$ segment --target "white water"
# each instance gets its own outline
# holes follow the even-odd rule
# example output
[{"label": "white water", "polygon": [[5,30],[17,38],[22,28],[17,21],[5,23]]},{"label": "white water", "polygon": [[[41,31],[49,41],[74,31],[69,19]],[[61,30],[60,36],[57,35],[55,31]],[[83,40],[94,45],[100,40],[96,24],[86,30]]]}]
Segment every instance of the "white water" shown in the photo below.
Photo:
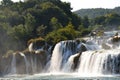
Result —
[{"label": "white water", "polygon": [[[97,39],[89,40],[85,43],[81,43],[77,44],[79,43],[72,41],[74,42],[70,41],[63,41],[57,44],[56,45],[53,51],[53,53],[51,59],[50,68],[50,72],[76,72],[80,74],[108,74],[106,75],[111,74],[119,74],[120,72],[119,67],[120,69],[120,52],[119,45],[115,45],[118,44],[120,44],[119,42],[115,44],[112,43],[108,41],[108,37],[107,39]],[[73,64],[74,66],[74,61],[73,61],[78,54],[76,54],[78,50],[78,53],[81,47],[81,45],[84,45],[87,49],[87,51],[83,52],[82,52],[81,56],[80,56],[77,64],[79,65],[75,71],[72,68]],[[71,42],[73,43],[71,48]],[[72,48],[74,47],[75,49]],[[74,44],[76,45],[73,45]]]},{"label": "white water", "polygon": [[37,61],[35,57],[33,57],[32,59],[31,57],[31,62],[32,72],[35,73],[37,72]]},{"label": "white water", "polygon": [[67,62],[63,68],[63,70],[61,71],[66,72],[73,72],[72,68],[73,64],[74,58],[80,54],[78,52],[77,54],[71,55]]},{"label": "white water", "polygon": [[17,73],[16,66],[16,60],[15,53],[13,53],[13,56],[11,64],[11,68],[9,69],[11,69],[10,74],[16,74]]},{"label": "white water", "polygon": [[[60,43],[56,44],[56,45],[54,49],[53,54],[51,58],[51,62],[50,69],[48,69],[52,72],[56,71],[55,72],[57,71],[58,73],[60,70],[62,59],[62,53],[61,48],[62,50],[61,43]],[[54,59],[54,57],[55,57],[55,58]]]},{"label": "white water", "polygon": [[[56,44],[52,54],[51,58],[48,62],[47,67],[43,66],[46,69],[43,71],[48,72],[49,72],[47,77],[50,76],[54,75],[58,73],[64,73],[61,75],[71,74],[70,76],[75,74],[76,75],[81,77],[82,76],[86,76],[93,75],[91,76],[106,75],[115,75],[120,74],[120,49],[119,45],[114,44],[108,41],[108,39],[102,39],[98,38],[90,40],[89,41],[89,37],[86,43],[78,42],[74,40],[62,41]],[[36,56],[30,56],[29,59],[27,59],[28,57],[24,53],[20,53],[20,55],[24,57],[25,64],[26,68],[26,74],[29,74],[29,70],[31,69],[31,72],[36,73],[38,69],[37,68],[42,66],[38,66],[38,64],[39,64],[43,65],[40,63],[38,63]],[[16,74],[17,73],[16,66],[16,59],[14,54],[12,59],[11,66],[11,72],[12,74]],[[74,64],[75,66],[74,59],[80,54],[81,46],[83,45],[85,46],[87,51],[82,52],[82,53],[79,58],[76,64],[78,64],[76,68],[77,69],[73,69]],[[32,48],[33,44],[30,44],[29,49],[29,51],[33,51]],[[39,50],[38,50],[39,52],[41,51]],[[119,44],[118,42],[117,44]],[[36,53],[38,53],[37,51]],[[45,75],[44,73],[43,75]]]},{"label": "white water", "polygon": [[29,51],[32,52],[33,50],[33,43],[30,43],[28,47]]},{"label": "white water", "polygon": [[28,61],[24,53],[20,52],[19,53],[23,58],[24,56],[25,66],[26,70],[26,74],[29,74],[28,65],[29,67]]}]

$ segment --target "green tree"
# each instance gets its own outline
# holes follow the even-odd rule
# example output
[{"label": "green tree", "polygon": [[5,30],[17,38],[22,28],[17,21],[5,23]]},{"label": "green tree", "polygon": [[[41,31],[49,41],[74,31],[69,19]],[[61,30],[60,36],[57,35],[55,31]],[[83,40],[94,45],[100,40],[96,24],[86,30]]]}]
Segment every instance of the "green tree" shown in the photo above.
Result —
[{"label": "green tree", "polygon": [[88,16],[84,16],[82,23],[85,28],[88,28],[90,24],[89,21]]},{"label": "green tree", "polygon": [[35,25],[36,21],[34,17],[30,14],[28,13],[25,17],[25,29],[27,33],[25,34],[29,34],[27,35],[32,37],[37,33],[33,33],[35,30]]},{"label": "green tree", "polygon": [[108,25],[120,25],[119,21],[120,23],[120,16],[119,15],[115,13],[110,13],[112,14],[107,14],[106,17],[105,23]]},{"label": "green tree", "polygon": [[45,38],[47,42],[55,44],[56,43],[63,40],[71,40],[76,38],[77,36],[77,32],[74,28],[74,27],[71,23],[70,21],[67,26],[63,28],[61,28],[57,30],[53,31],[48,34],[47,35]]},{"label": "green tree", "polygon": [[36,31],[37,31],[37,35],[41,37],[44,37],[46,33],[45,32],[47,26],[42,25],[38,27]]},{"label": "green tree", "polygon": [[62,28],[62,25],[59,23],[57,18],[53,17],[52,19],[51,17],[50,24],[53,29],[54,30],[58,30],[56,29]]}]

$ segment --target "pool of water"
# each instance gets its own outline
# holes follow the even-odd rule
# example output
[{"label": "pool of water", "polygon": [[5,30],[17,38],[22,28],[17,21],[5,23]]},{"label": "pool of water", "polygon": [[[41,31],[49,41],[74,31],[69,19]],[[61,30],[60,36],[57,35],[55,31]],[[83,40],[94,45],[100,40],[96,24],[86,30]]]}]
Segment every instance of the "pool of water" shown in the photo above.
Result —
[{"label": "pool of water", "polygon": [[63,73],[65,74],[61,73],[53,73],[55,74],[51,73],[44,73],[46,74],[41,74],[27,75],[11,75],[5,76],[0,78],[0,80],[2,79],[2,80],[6,79],[4,80],[12,80],[10,79],[15,80],[120,80],[120,75],[86,75],[88,74],[84,75],[86,74],[80,76],[78,73],[73,73],[75,74],[71,73],[72,74],[68,73]]}]

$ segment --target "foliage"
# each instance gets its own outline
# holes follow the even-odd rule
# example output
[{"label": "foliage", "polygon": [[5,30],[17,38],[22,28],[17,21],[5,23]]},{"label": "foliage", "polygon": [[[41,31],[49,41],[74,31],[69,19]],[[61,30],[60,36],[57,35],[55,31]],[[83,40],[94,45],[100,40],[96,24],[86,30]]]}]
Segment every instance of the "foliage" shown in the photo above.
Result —
[{"label": "foliage", "polygon": [[57,18],[53,17],[52,19],[51,17],[50,24],[53,28],[53,30],[58,30],[56,29],[62,28],[62,25],[59,23]]},{"label": "foliage", "polygon": [[113,9],[109,9],[99,8],[85,9],[81,9],[74,12],[75,13],[82,17],[83,17],[87,15],[89,18],[93,19],[99,16],[104,16],[111,13],[115,13],[120,14],[120,7],[117,7]]},{"label": "foliage", "polygon": [[56,31],[50,32],[46,37],[46,41],[50,43],[54,43],[54,44],[62,40],[64,40],[73,39],[77,37],[77,33],[74,29],[74,27],[71,23],[67,23],[69,24],[64,28],[59,29]]},{"label": "foliage", "polygon": [[8,6],[13,4],[14,3],[10,0],[5,0],[1,1],[1,4],[4,6]]},{"label": "foliage", "polygon": [[[61,0],[27,0],[23,2],[16,2],[14,3],[10,0],[4,0],[1,2],[0,9],[0,37],[1,35],[0,42],[0,49],[1,47],[0,54],[5,53],[9,50],[22,50],[26,48],[29,43],[33,42],[37,44],[45,43],[46,42],[52,45],[60,41],[65,40],[69,40],[88,35],[92,30],[102,30],[99,32],[99,36],[102,35],[103,30],[107,29],[118,28],[119,25],[120,27],[120,17],[119,13],[120,13],[119,7],[110,10],[108,9],[100,9],[102,8],[96,9],[92,9],[81,10],[73,13],[71,10],[72,10],[70,3],[66,2],[62,2]],[[84,14],[84,16],[78,16],[79,12],[80,13]],[[13,45],[14,43],[14,46],[10,46]]]}]

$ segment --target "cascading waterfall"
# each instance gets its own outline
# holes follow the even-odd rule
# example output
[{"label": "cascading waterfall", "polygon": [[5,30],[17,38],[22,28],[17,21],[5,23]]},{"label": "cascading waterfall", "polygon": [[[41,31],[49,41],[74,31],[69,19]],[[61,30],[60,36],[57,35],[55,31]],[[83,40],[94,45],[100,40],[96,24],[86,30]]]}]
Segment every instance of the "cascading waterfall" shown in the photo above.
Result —
[{"label": "cascading waterfall", "polygon": [[120,73],[119,66],[120,68],[120,54],[119,50],[104,50],[100,51],[91,51],[83,52],[80,58],[80,64],[78,70],[78,72],[84,74],[82,73],[87,74],[85,73],[89,74],[93,73],[94,74],[116,74]]},{"label": "cascading waterfall", "polygon": [[75,57],[79,56],[80,54],[81,53],[76,53],[78,54],[71,55],[67,62],[63,68],[62,71],[67,72],[73,72],[72,67],[73,69],[73,64]]},{"label": "cascading waterfall", "polygon": [[57,44],[56,45],[53,51],[53,53],[51,59],[50,70],[49,68],[50,72],[58,72],[62,70],[65,70],[66,72],[66,69],[64,69],[68,60],[68,58],[72,55],[77,54],[75,53],[81,52],[81,47],[83,46],[87,48],[86,50],[91,50],[95,49],[93,50],[100,48],[96,45],[91,43],[92,44],[88,43],[90,44],[87,43],[87,44],[75,41],[76,40],[72,40],[68,41],[63,41]]},{"label": "cascading waterfall", "polygon": [[50,72],[55,72],[53,71],[57,72],[55,71],[59,72],[63,66],[64,66],[68,59],[71,55],[76,53],[77,51],[77,46],[80,44],[77,44],[77,42],[70,40],[72,41],[67,42],[69,41],[63,41],[57,44],[56,45],[53,51],[52,58],[51,56],[51,61],[50,70],[49,68]]},{"label": "cascading waterfall", "polygon": [[11,64],[11,68],[9,69],[11,69],[10,74],[16,74],[17,73],[16,66],[16,60],[15,53],[13,53]]},{"label": "cascading waterfall", "polygon": [[[82,74],[104,74],[120,74],[120,51],[119,42],[114,44],[115,43],[110,42],[109,39],[98,38],[90,40],[89,38],[84,41],[76,40],[72,40],[62,41],[58,43],[53,47],[55,48],[45,45],[47,46],[41,46],[37,48],[37,45],[34,50],[32,46],[36,44],[32,43],[31,43],[28,48],[28,52],[26,49],[26,51],[13,53],[12,56],[10,56],[4,59],[6,63],[8,58],[7,68],[6,66],[4,72],[12,74],[31,74],[43,72],[52,73],[60,72],[71,73],[77,73],[81,75]],[[10,67],[9,65],[10,63]]]},{"label": "cascading waterfall", "polygon": [[31,63],[32,71],[33,73],[37,72],[37,61],[35,57],[31,58]]},{"label": "cascading waterfall", "polygon": [[[50,68],[50,72],[60,72],[58,71],[67,72],[77,72],[83,74],[83,73],[86,74],[119,74],[120,72],[119,68],[120,66],[120,50],[118,49],[105,50],[101,48],[94,43],[90,41],[89,41],[85,43],[78,43],[74,41],[63,41],[57,44],[56,45],[53,51],[52,57],[51,60]],[[87,51],[81,53],[75,54],[78,52],[80,52],[81,46],[82,45],[84,45],[87,49]],[[78,61],[76,63],[74,60],[78,55],[79,54],[80,54]],[[74,70],[73,66],[75,65],[77,64],[76,70],[74,71],[72,70]],[[73,44],[75,45],[70,45]]]},{"label": "cascading waterfall", "polygon": [[26,74],[29,74],[28,65],[29,67],[28,61],[24,53],[20,52],[19,53],[23,58],[24,56],[25,66],[26,70]]},{"label": "cascading waterfall", "polygon": [[60,71],[60,69],[62,58],[62,54],[61,50],[62,46],[61,48],[61,43],[60,43],[56,44],[56,45],[54,49],[53,54],[51,58],[51,60],[50,71],[54,72],[55,71]]}]

